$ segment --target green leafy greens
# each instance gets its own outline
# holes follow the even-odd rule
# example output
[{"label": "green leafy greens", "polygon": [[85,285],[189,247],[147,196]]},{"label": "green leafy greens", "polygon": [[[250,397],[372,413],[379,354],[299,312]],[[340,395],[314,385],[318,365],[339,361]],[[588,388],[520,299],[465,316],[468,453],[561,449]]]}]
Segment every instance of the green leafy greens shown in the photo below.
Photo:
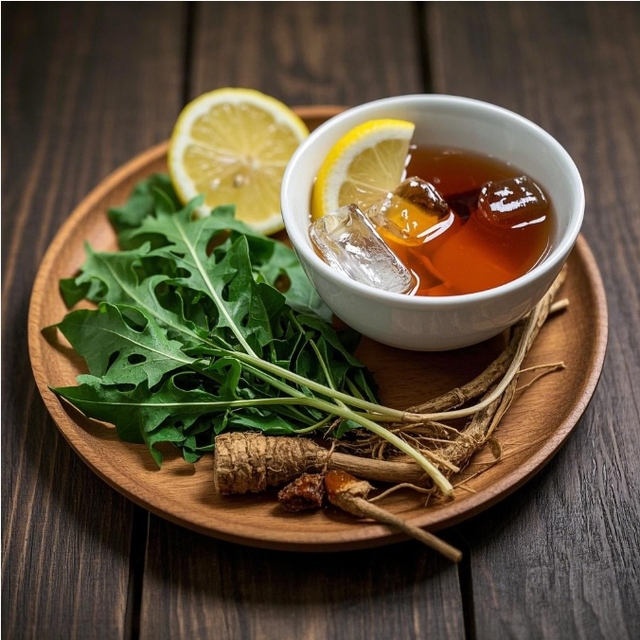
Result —
[{"label": "green leafy greens", "polygon": [[280,242],[257,233],[233,218],[233,207],[219,207],[206,219],[193,216],[200,198],[181,208],[168,177],[156,174],[138,185],[124,207],[110,210],[109,217],[118,234],[119,252],[101,252],[86,246],[87,259],[76,277],[60,281],[60,291],[69,309],[85,298],[98,306],[94,309],[74,309],[56,326],[86,362],[89,373],[78,377],[78,386],[52,389],[89,417],[113,423],[121,440],[146,444],[158,465],[162,462],[160,443],[173,443],[190,463],[214,448],[214,437],[225,429],[255,429],[270,435],[303,434],[328,427],[336,418],[343,418],[340,433],[354,426],[362,426],[386,438],[417,461],[441,485],[440,475],[426,459],[378,423],[402,419],[402,412],[378,405],[371,375],[352,353],[359,336],[348,330],[338,335],[329,322],[331,315],[310,284],[293,251]]}]

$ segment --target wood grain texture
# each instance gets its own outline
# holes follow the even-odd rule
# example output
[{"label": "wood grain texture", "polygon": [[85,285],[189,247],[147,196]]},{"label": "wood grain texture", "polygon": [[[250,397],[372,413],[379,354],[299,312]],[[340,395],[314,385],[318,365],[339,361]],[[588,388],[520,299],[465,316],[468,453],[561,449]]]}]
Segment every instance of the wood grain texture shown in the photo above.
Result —
[{"label": "wood grain texture", "polygon": [[[357,552],[354,562],[344,556],[290,556],[275,552],[253,551],[198,537],[154,518],[150,519],[149,548],[141,613],[142,637],[178,636],[188,629],[196,638],[210,637],[214,628],[223,637],[288,638],[421,638],[426,628],[443,638],[463,638],[462,605],[457,573],[453,566],[444,566],[427,551],[419,549],[406,566],[394,553]],[[262,90],[290,104],[355,104],[387,95],[422,91],[424,87],[416,8],[409,3],[244,3],[197,3],[194,8],[189,87],[190,97],[221,86],[246,86]],[[198,553],[167,564],[167,544],[176,545],[193,544]],[[166,585],[170,583],[173,597],[168,597]],[[406,37],[395,37],[401,31]]]},{"label": "wood grain texture", "polygon": [[[450,563],[414,542],[401,543],[384,549],[330,554],[300,554],[252,549],[206,538],[195,533],[183,532],[170,523],[152,517],[145,587],[145,625],[141,640],[163,637],[186,637],[205,640],[213,637],[264,640],[328,638],[349,640],[378,639],[464,638],[459,602],[452,596],[455,585],[455,570]],[[173,593],[172,599],[166,596],[169,584]]]},{"label": "wood grain texture", "polygon": [[94,475],[62,439],[37,394],[28,362],[26,328],[29,295],[37,266],[54,232],[80,199],[116,165],[158,139],[166,137],[181,103],[182,40],[178,38],[184,10],[178,5],[110,6],[99,3],[25,3],[3,3],[2,238],[3,309],[2,442],[3,457],[2,486],[3,563],[2,632],[12,638],[118,638],[127,636],[130,625],[128,603],[133,506]]},{"label": "wood grain texture", "polygon": [[[190,91],[192,97],[209,90],[226,85],[245,86],[264,91],[292,105],[323,104],[353,105],[385,96],[424,91],[424,83],[416,3],[398,2],[355,3],[348,2],[243,2],[241,12],[231,3],[197,3],[195,9]],[[243,55],[238,54],[240,42]]]},{"label": "wood grain texture", "polygon": [[557,137],[575,159],[584,179],[587,203],[583,230],[592,247],[605,281],[610,315],[609,355],[595,397],[572,438],[543,474],[504,503],[459,529],[472,548],[473,595],[476,637],[555,638],[559,637],[632,638],[640,635],[640,551],[637,453],[640,449],[638,390],[640,359],[637,331],[640,308],[638,281],[640,270],[640,200],[636,194],[640,165],[640,9],[636,3],[438,3],[432,6],[427,33],[434,46],[431,53],[435,90],[481,98],[515,110],[537,122]]}]

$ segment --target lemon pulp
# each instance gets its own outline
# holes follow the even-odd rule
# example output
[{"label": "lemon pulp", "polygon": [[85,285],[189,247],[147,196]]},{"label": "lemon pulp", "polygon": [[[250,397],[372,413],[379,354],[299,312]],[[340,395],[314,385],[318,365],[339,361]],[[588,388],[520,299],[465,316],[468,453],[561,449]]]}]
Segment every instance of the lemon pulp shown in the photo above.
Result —
[{"label": "lemon pulp", "polygon": [[407,159],[409,147],[415,128],[414,124],[406,121],[391,119],[380,119],[366,122],[352,129],[335,144],[326,157],[319,170],[313,192],[311,211],[312,218],[317,219],[344,205],[354,203],[364,210],[396,188],[402,179]]},{"label": "lemon pulp", "polygon": [[198,212],[205,216],[216,206],[233,203],[236,207],[236,217],[262,233],[272,233],[283,228],[280,206],[280,186],[284,171],[291,156],[300,143],[308,134],[308,129],[301,119],[284,104],[253,89],[223,88],[204,94],[187,105],[180,114],[170,140],[168,161],[169,171],[178,196],[184,203],[202,193],[205,199]]}]

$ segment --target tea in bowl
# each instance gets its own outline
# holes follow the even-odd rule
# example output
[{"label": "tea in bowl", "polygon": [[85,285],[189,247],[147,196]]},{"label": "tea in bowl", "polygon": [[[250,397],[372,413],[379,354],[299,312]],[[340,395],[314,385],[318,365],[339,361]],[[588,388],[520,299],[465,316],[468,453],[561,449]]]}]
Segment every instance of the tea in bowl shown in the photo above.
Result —
[{"label": "tea in bowl", "polygon": [[[350,109],[325,122],[302,143],[288,165],[281,187],[282,214],[289,238],[301,262],[321,298],[343,322],[378,342],[410,350],[439,351],[469,346],[495,336],[527,314],[542,297],[560,271],[578,237],[584,213],[584,191],[579,173],[569,154],[554,138],[529,120],[495,105],[461,97],[432,95],[390,97]],[[387,193],[383,203],[368,203],[364,213],[356,207],[318,213],[317,181],[327,157],[350,132],[371,121],[413,123],[407,178],[422,177],[430,212],[439,212],[437,222],[418,234],[411,230],[421,228],[417,218],[407,219],[406,208],[394,217],[392,204],[397,194]],[[399,264],[399,284],[378,284],[378,262],[364,269],[373,279],[358,278],[359,264],[345,268],[347,254],[335,253],[337,234],[361,221],[365,232],[381,237]],[[410,180],[396,193],[415,197],[416,185]],[[527,218],[511,204],[529,201]],[[508,242],[501,236],[510,233]]]}]

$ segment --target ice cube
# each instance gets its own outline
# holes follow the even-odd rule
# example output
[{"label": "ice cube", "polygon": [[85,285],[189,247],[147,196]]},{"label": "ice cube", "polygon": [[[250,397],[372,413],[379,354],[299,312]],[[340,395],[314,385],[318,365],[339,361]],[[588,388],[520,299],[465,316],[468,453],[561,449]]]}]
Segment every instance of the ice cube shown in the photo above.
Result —
[{"label": "ice cube", "polygon": [[342,207],[312,223],[309,232],[310,238],[322,258],[331,266],[341,271],[351,278],[363,284],[392,292],[409,293],[415,286],[414,276],[385,243],[369,220],[354,203]]},{"label": "ice cube", "polygon": [[478,212],[489,222],[514,228],[541,221],[545,218],[549,204],[541,189],[532,179],[524,175],[519,177],[496,182],[489,182],[481,190],[478,200]]},{"label": "ice cube", "polygon": [[367,213],[369,218],[385,238],[389,234],[395,239],[409,246],[421,245],[433,239],[450,227],[454,220],[454,214],[450,209],[447,203],[433,185],[417,177],[413,177],[406,180],[399,185],[394,192],[389,193],[387,197],[371,206]]}]

